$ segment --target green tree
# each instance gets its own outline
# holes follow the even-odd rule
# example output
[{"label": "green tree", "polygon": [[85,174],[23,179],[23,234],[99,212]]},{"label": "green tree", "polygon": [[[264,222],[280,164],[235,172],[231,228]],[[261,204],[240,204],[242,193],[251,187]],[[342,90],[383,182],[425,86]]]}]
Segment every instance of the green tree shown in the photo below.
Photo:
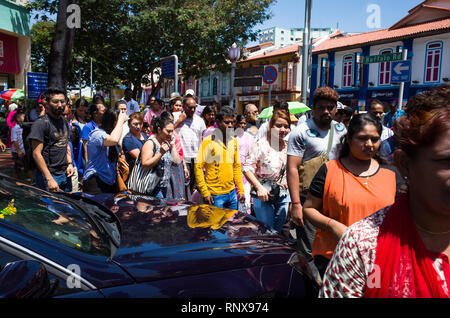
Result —
[{"label": "green tree", "polygon": [[[159,67],[159,58],[175,54],[179,57],[179,68],[183,70],[185,77],[203,75],[212,64],[219,70],[224,71],[230,67],[227,61],[227,49],[234,42],[244,44],[257,38],[254,26],[269,18],[269,7],[275,0],[84,0],[79,3],[81,10],[81,29],[76,29],[72,56],[81,55],[85,57],[83,65],[79,66],[82,70],[84,79],[89,77],[88,64],[91,57],[94,62],[94,78],[97,88],[106,88],[114,85],[119,81],[129,86],[133,84],[135,88],[140,89],[140,83],[152,84],[152,77],[147,75]],[[56,12],[57,0],[36,0],[32,2],[32,7],[52,13]],[[74,78],[71,82],[78,82]]]},{"label": "green tree", "polygon": [[39,21],[33,25],[30,33],[31,41],[31,56],[32,70],[35,72],[47,72],[48,68],[48,61],[50,53],[51,42],[54,35],[55,23],[51,21]]}]

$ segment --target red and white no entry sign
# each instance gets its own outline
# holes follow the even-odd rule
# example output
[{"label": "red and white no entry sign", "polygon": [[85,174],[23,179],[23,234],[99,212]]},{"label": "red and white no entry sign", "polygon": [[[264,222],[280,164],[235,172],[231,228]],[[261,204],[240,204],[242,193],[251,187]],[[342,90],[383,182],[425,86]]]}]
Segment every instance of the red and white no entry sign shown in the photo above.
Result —
[{"label": "red and white no entry sign", "polygon": [[263,79],[264,83],[268,85],[270,85],[274,83],[277,79],[277,74],[278,76],[277,69],[273,66],[269,65],[264,68]]}]

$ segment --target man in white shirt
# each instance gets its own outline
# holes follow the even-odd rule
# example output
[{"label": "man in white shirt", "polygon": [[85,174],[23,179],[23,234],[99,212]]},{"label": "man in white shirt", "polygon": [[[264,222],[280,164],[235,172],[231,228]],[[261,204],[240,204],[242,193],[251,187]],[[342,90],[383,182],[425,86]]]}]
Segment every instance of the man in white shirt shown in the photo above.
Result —
[{"label": "man in white shirt", "polygon": [[381,121],[382,125],[382,133],[380,137],[381,142],[385,140],[394,135],[393,131],[385,126],[382,121],[384,114],[384,107],[381,101],[377,100],[373,100],[370,105],[369,108],[368,112],[375,116],[376,117]]},{"label": "man in white shirt", "polygon": [[[189,89],[185,91],[184,98],[191,97],[195,99],[193,100],[197,100],[195,94],[194,90],[193,89]],[[197,104],[196,103],[195,115],[200,116],[201,118],[202,114],[203,110],[204,110],[205,106],[204,106]]]},{"label": "man in white shirt", "polygon": [[125,100],[127,104],[127,115],[129,116],[132,114],[136,112],[140,112],[140,108],[139,105],[132,97],[133,92],[131,88],[127,88],[126,90],[125,88],[124,96],[121,100]]},{"label": "man in white shirt", "polygon": [[312,244],[314,239],[316,228],[307,220],[303,218],[303,206],[309,189],[303,189],[300,185],[303,180],[300,180],[299,169],[301,164],[328,152],[328,145],[330,145],[328,156],[329,160],[337,159],[338,155],[338,146],[342,137],[347,133],[345,126],[333,120],[335,114],[337,110],[337,103],[339,96],[336,90],[329,87],[321,87],[316,89],[313,96],[312,111],[312,117],[297,127],[290,135],[287,152],[287,179],[291,200],[291,219],[296,226],[297,247],[307,259],[313,271],[316,271],[312,256]]},{"label": "man in white shirt", "polygon": [[191,95],[183,99],[183,110],[175,124],[175,129],[179,135],[184,155],[184,159],[189,172],[189,184],[186,189],[187,199],[190,200],[195,185],[194,164],[202,139],[202,134],[206,127],[203,119],[195,114],[197,105],[195,100]]}]

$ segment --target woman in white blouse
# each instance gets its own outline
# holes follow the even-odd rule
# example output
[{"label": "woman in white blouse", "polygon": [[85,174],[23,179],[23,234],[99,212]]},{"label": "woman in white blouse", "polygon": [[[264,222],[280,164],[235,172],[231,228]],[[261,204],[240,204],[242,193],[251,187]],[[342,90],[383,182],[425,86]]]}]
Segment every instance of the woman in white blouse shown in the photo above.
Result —
[{"label": "woman in white blouse", "polygon": [[266,136],[261,138],[251,145],[243,170],[245,176],[253,187],[252,194],[254,201],[254,207],[256,218],[270,227],[281,233],[281,231],[287,215],[290,199],[286,177],[287,143],[284,139],[289,132],[291,123],[289,113],[284,110],[275,110],[269,124],[269,130]]}]

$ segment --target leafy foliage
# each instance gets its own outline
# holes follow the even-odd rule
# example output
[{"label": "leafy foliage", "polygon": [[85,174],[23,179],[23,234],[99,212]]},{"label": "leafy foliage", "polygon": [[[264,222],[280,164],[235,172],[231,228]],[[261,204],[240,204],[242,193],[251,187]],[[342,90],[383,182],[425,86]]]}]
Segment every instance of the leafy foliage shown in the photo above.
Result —
[{"label": "leafy foliage", "polygon": [[31,30],[31,48],[32,54],[31,59],[32,67],[33,71],[38,72],[47,72],[48,66],[48,59],[50,54],[50,50],[52,39],[54,35],[55,23],[51,21],[45,21],[41,20],[34,24]]},{"label": "leafy foliage", "polygon": [[[90,57],[94,62],[94,79],[97,88],[105,88],[117,85],[119,78],[125,85],[133,84],[138,87],[140,83],[151,84],[152,78],[147,75],[152,73],[158,65],[158,59],[175,54],[179,57],[179,66],[186,77],[203,75],[213,64],[218,70],[228,70],[227,49],[234,42],[243,44],[256,38],[254,26],[269,18],[269,7],[274,0],[84,0],[79,3],[81,10],[81,29],[76,29],[72,57],[81,55],[85,57],[82,65],[74,63],[73,67],[82,69],[84,79],[89,78],[89,69]],[[57,12],[58,0],[33,0],[29,6],[35,10],[43,10],[48,15]],[[69,82],[76,83],[75,73],[72,69]]]}]

